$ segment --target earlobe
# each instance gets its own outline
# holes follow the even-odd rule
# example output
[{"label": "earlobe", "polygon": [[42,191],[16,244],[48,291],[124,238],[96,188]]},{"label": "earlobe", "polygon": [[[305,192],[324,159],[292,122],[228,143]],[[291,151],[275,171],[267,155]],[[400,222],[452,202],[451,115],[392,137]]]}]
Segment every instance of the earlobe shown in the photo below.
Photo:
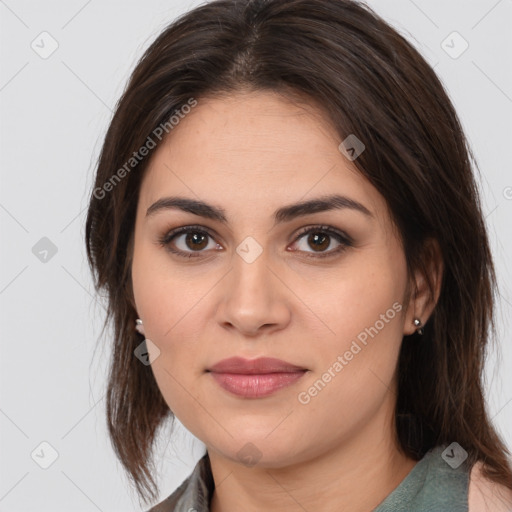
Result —
[{"label": "earlobe", "polygon": [[414,320],[414,324],[417,328],[417,330],[416,332],[421,335],[423,334],[422,323],[420,319],[416,318]]},{"label": "earlobe", "polygon": [[145,332],[142,320],[139,318],[136,319],[136,324],[135,328],[137,331],[138,332],[144,336],[145,336]]}]

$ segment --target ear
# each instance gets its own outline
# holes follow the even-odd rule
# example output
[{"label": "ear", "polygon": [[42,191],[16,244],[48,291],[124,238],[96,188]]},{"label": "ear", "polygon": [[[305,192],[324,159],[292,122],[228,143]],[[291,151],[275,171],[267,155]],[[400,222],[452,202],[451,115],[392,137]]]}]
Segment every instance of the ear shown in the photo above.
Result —
[{"label": "ear", "polygon": [[411,284],[412,290],[405,317],[405,323],[403,331],[403,335],[410,335],[416,332],[417,328],[414,324],[414,318],[420,318],[422,325],[425,325],[436,305],[440,295],[443,277],[444,267],[441,249],[437,240],[433,238],[428,238],[425,242],[423,256],[423,260],[434,290],[430,290],[427,279],[423,271],[419,269],[415,272],[414,280]]},{"label": "ear", "polygon": [[[137,309],[133,289],[132,272],[133,250],[134,239],[134,235],[133,230],[127,245],[127,256],[125,261],[124,276],[125,274],[124,290],[125,296],[130,306],[132,306],[135,315],[138,316]],[[136,331],[145,336],[145,332],[143,324],[136,324],[134,327]]]},{"label": "ear", "polygon": [[125,295],[129,303],[136,312],[137,308],[135,301],[133,290],[132,276],[131,269],[132,271],[133,252],[134,236],[133,231],[127,244],[127,255],[125,261],[124,273],[125,277],[124,289]]}]

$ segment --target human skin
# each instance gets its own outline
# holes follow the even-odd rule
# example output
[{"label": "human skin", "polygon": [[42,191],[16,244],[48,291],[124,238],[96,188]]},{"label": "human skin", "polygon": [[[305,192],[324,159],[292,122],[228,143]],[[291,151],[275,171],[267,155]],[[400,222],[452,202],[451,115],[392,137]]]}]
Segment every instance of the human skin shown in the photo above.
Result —
[{"label": "human skin", "polygon": [[[414,333],[416,316],[425,324],[433,309],[423,275],[408,276],[403,248],[393,227],[385,199],[338,149],[341,140],[329,122],[313,104],[298,105],[273,92],[238,92],[222,98],[202,98],[154,153],[141,185],[135,224],[132,267],[133,292],[138,315],[143,320],[146,337],[160,349],[151,367],[164,399],[175,415],[208,449],[216,487],[211,504],[212,512],[293,510],[338,511],[341,502],[345,510],[367,512],[385,498],[416,464],[398,450],[395,434],[396,367],[403,336]],[[299,381],[264,398],[241,398],[222,389],[205,369],[232,355],[248,358],[275,357],[308,369]],[[375,324],[397,302],[403,307],[306,405],[297,400],[300,392],[307,391],[350,347],[357,335]],[[274,225],[273,212],[285,205],[338,193],[365,205],[372,217],[348,208],[317,212]],[[227,224],[176,209],[163,209],[145,215],[151,204],[166,196],[186,197],[215,205],[225,211]],[[196,224],[211,232],[200,253],[180,234],[171,243],[173,248],[200,255],[188,259],[171,253],[158,242],[171,229]],[[332,235],[322,251],[333,255],[321,258],[306,235],[295,241],[300,228],[328,226],[351,236],[354,244],[335,254],[340,244]],[[262,247],[262,253],[250,264],[235,251],[249,235]],[[257,448],[259,460],[253,466],[244,465],[237,454],[249,442]],[[405,305],[407,280],[418,284],[418,293]],[[442,264],[438,260],[432,269],[438,298]]]}]

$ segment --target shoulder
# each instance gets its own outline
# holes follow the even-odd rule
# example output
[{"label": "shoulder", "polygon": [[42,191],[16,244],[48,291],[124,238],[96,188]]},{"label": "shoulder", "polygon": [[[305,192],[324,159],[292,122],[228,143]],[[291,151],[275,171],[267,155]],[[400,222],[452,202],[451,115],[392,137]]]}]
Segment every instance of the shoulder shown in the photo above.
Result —
[{"label": "shoulder", "polygon": [[468,512],[512,512],[512,491],[506,487],[491,481],[484,476],[482,472],[483,463],[480,461],[475,463],[471,470],[469,483],[468,496],[468,503],[469,507]]}]

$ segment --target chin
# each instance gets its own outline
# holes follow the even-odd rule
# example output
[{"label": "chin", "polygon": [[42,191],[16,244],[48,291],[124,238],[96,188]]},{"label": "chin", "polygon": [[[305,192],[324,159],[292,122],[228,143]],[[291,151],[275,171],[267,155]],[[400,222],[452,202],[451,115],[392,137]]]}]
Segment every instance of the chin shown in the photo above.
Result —
[{"label": "chin", "polygon": [[273,439],[252,438],[245,435],[243,439],[239,438],[229,443],[228,446],[215,448],[215,451],[235,463],[249,468],[253,467],[264,468],[277,468],[284,467],[298,462],[300,457],[296,450],[297,446],[293,439],[289,439],[287,444],[284,439],[279,438]]}]

